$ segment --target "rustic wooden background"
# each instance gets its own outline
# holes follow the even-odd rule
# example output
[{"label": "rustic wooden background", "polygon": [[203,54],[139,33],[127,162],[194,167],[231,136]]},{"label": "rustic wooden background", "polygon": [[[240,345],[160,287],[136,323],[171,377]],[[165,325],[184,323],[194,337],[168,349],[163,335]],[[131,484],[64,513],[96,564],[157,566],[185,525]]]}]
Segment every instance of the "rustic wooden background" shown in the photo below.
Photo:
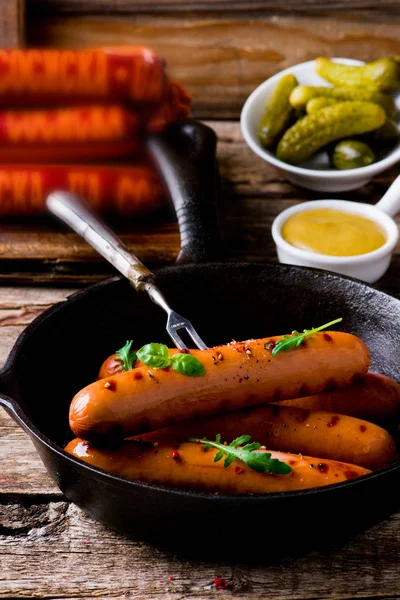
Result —
[{"label": "rustic wooden background", "polygon": [[[238,120],[243,102],[255,87],[269,76],[292,64],[311,59],[318,55],[345,56],[368,60],[387,54],[400,54],[400,0],[344,0],[328,3],[322,0],[289,1],[229,0],[112,0],[27,0],[25,8],[23,0],[1,0],[0,37],[2,46],[19,45],[54,47],[86,47],[107,44],[144,44],[152,46],[166,59],[170,76],[182,82],[193,95],[193,116],[207,121],[219,135],[218,153],[224,185],[221,206],[221,229],[231,257],[262,261],[275,259],[275,251],[270,234],[271,221],[281,209],[304,199],[322,197],[288,184],[278,172],[253,154],[242,140]],[[49,219],[26,223],[3,222],[0,237],[0,255],[3,267],[2,274],[4,282],[84,284],[100,279],[113,271],[76,236]],[[173,261],[179,249],[179,235],[173,217],[168,216],[163,224],[149,223],[145,227],[133,221],[115,225],[129,247],[135,250],[141,259],[152,266]],[[398,171],[394,168],[355,193],[351,192],[351,198],[374,202],[383,194]]]},{"label": "rustic wooden background", "polygon": [[[238,122],[241,106],[250,92],[267,77],[288,66],[320,55],[353,57],[368,60],[387,54],[400,54],[400,0],[285,0],[171,0],[0,0],[0,45],[76,47],[139,42],[153,47],[166,58],[171,76],[180,80],[194,96],[193,115],[213,126],[219,137],[218,153],[224,192],[220,207],[222,233],[231,257],[257,261],[276,260],[270,233],[271,221],[281,210],[300,201],[322,196],[290,185],[277,171],[252,154],[242,139]],[[103,598],[149,600],[159,598],[167,600],[218,598],[293,600],[318,598],[341,599],[358,598],[400,600],[399,555],[400,514],[396,514],[352,541],[291,559],[287,558],[260,565],[234,561],[189,560],[127,539],[96,524],[62,496],[47,475],[30,441],[5,413],[0,410],[0,598],[95,599]],[[111,268],[77,237],[48,219],[29,222],[2,221],[0,228],[0,360],[1,364],[19,333],[40,312],[78,287],[109,275]],[[125,240],[145,262],[153,266],[173,261],[179,249],[179,235],[173,217],[163,222],[140,225],[133,222],[116,225]],[[378,200],[399,172],[396,167],[374,179],[366,188],[340,196],[370,202]],[[400,296],[400,246],[388,272],[378,285]],[[229,587],[227,591],[217,590],[212,581],[217,576],[226,577]]]}]

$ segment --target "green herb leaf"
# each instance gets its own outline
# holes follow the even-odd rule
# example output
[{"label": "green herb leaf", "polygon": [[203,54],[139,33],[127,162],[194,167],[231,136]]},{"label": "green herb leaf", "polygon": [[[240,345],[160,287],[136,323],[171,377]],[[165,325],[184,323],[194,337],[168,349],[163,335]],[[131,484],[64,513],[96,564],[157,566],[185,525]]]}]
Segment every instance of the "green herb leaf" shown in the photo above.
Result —
[{"label": "green herb leaf", "polygon": [[142,363],[147,366],[152,368],[159,369],[168,368],[171,364],[171,359],[167,345],[156,343],[151,343],[143,346],[137,351],[137,356]]},{"label": "green herb leaf", "polygon": [[216,448],[218,451],[214,458],[214,462],[217,462],[225,456],[224,465],[225,468],[229,467],[234,460],[240,460],[252,469],[261,473],[267,473],[283,475],[290,474],[292,470],[288,464],[278,459],[271,458],[271,454],[267,452],[254,452],[262,446],[257,442],[248,443],[252,436],[244,435],[237,438],[228,445],[221,444],[221,436],[219,433],[214,442],[205,438],[201,439],[197,438],[189,438],[189,442],[195,442],[204,444],[204,449]]},{"label": "green herb leaf", "polygon": [[292,331],[292,336],[284,335],[282,339],[278,341],[272,351],[272,355],[275,357],[278,353],[282,351],[286,351],[292,348],[297,348],[304,342],[305,338],[315,333],[327,328],[340,322],[344,319],[339,318],[319,327],[308,330],[306,329],[301,333],[296,330]]},{"label": "green herb leaf", "polygon": [[194,355],[188,354],[177,353],[172,356],[172,368],[179,373],[189,376],[200,376],[204,375],[206,371],[204,366]]},{"label": "green herb leaf", "polygon": [[131,348],[133,340],[128,340],[124,346],[116,351],[117,358],[122,361],[122,366],[123,370],[127,371],[133,369],[133,363],[137,360],[137,356],[136,352],[132,351]]}]

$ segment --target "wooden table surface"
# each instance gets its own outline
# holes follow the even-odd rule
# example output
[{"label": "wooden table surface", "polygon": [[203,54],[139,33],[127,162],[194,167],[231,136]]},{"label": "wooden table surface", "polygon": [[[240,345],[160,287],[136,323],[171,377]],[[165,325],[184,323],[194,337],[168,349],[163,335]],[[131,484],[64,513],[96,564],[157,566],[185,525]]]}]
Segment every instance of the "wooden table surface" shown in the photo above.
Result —
[{"label": "wooden table surface", "polygon": [[[2,0],[0,7],[1,45],[82,46],[125,43],[144,43],[155,47],[167,60],[172,74],[194,94],[194,116],[207,121],[219,135],[218,156],[223,183],[220,211],[221,231],[232,260],[276,261],[270,230],[271,222],[282,209],[308,199],[320,198],[324,195],[294,187],[247,148],[241,136],[238,119],[243,101],[257,84],[284,67],[319,55],[346,56],[368,60],[385,54],[400,54],[399,0],[349,0],[330,3],[314,0],[280,2],[251,0],[157,0],[15,0]],[[221,548],[221,560],[211,560],[205,555],[196,559],[146,545],[114,532],[93,521],[65,498],[49,478],[30,440],[0,408],[0,598],[94,599],[185,600],[220,598],[287,600],[369,598],[400,599],[400,511],[351,540],[291,557],[253,561],[255,538],[250,531],[248,548],[238,548],[237,560],[224,560],[224,540],[209,540]],[[48,220],[29,222],[0,222],[0,364],[4,361],[19,333],[41,312],[76,289],[112,274],[112,269],[74,234]],[[129,246],[151,267],[173,262],[179,249],[179,234],[173,218],[143,226],[131,222],[116,226]],[[337,196],[376,203],[399,172],[393,167],[359,190]],[[377,285],[400,298],[400,250],[397,246],[390,269]],[[220,591],[213,582],[215,577],[225,577],[229,588]],[[262,540],[262,544],[273,545],[275,540]]]}]

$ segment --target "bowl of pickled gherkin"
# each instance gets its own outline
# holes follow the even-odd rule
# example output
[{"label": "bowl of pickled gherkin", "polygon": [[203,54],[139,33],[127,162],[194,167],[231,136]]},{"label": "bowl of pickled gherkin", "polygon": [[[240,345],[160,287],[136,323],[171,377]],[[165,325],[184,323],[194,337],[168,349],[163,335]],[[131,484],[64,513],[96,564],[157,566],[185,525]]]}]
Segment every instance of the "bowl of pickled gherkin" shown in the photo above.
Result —
[{"label": "bowl of pickled gherkin", "polygon": [[267,80],[252,93],[244,104],[241,115],[241,131],[247,143],[253,151],[266,161],[279,169],[289,181],[306,188],[321,191],[345,191],[362,187],[375,175],[383,171],[400,160],[400,57],[385,57],[369,63],[345,58],[321,58],[298,64],[282,71]]}]

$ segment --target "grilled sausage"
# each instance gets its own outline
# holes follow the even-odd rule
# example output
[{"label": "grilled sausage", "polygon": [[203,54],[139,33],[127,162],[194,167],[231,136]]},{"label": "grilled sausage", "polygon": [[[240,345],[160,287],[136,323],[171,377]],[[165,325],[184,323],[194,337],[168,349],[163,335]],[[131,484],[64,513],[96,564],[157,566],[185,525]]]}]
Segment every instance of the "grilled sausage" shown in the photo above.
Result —
[{"label": "grilled sausage", "polygon": [[182,423],[146,434],[141,434],[140,438],[145,441],[185,441],[192,437],[213,439],[220,433],[223,440],[230,441],[243,434],[249,435],[255,440],[265,445],[270,449],[294,453],[298,453],[356,464],[371,469],[375,469],[388,465],[396,459],[396,446],[394,440],[387,431],[376,425],[360,419],[325,411],[311,411],[272,404],[259,407],[244,409],[205,419]]},{"label": "grilled sausage", "polygon": [[369,372],[364,376],[355,380],[351,385],[321,394],[279,402],[280,405],[303,408],[310,410],[321,410],[332,411],[380,424],[392,422],[400,418],[400,386],[390,378],[376,373]]},{"label": "grilled sausage", "polygon": [[[400,418],[400,385],[389,377],[368,371],[364,376],[357,378],[349,385],[331,391],[327,391],[317,395],[281,401],[277,403],[282,406],[302,408],[309,410],[320,410],[339,413],[379,424],[383,424]],[[104,378],[124,372],[121,361],[116,353],[106,359],[101,366],[98,377],[99,379]],[[135,368],[142,365],[138,359],[133,366]],[[170,349],[172,355],[176,350]]]},{"label": "grilled sausage", "polygon": [[205,374],[199,377],[185,376],[171,369],[158,370],[142,367],[112,377],[94,382],[76,394],[71,403],[69,416],[70,426],[76,436],[86,439],[93,439],[100,435],[113,435],[125,437],[150,431],[181,421],[217,414],[244,407],[322,392],[331,386],[339,387],[350,383],[354,377],[365,374],[370,364],[369,350],[361,340],[350,334],[338,332],[323,332],[309,337],[300,347],[272,356],[272,348],[281,337],[236,342],[195,353],[205,367]]},{"label": "grilled sausage", "polygon": [[332,484],[359,477],[370,472],[362,467],[335,461],[326,460],[293,454],[272,451],[271,456],[289,464],[293,472],[287,475],[276,475],[258,472],[250,468],[241,461],[236,459],[227,469],[223,465],[223,461],[213,462],[217,449],[204,450],[204,445],[188,442],[180,444],[160,443],[155,446],[151,443],[144,443],[133,441],[124,442],[118,449],[110,450],[96,448],[89,442],[79,439],[74,439],[64,449],[73,456],[116,475],[139,481],[195,490],[233,494],[255,494],[299,490]]}]

